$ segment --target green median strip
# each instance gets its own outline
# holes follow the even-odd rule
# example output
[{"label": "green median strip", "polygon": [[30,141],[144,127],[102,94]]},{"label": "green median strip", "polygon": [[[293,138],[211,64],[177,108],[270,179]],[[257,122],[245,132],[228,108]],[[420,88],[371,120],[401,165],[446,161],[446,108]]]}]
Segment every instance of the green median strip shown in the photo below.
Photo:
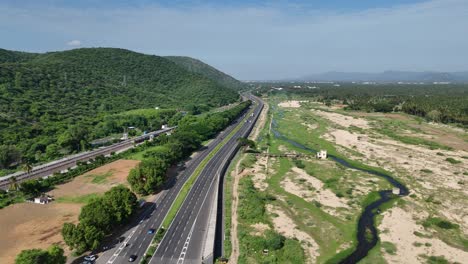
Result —
[{"label": "green median strip", "polygon": [[234,130],[221,142],[217,145],[213,151],[209,153],[207,157],[201,162],[194,172],[186,182],[179,193],[176,199],[172,205],[162,224],[163,227],[168,227],[175,217],[178,211],[193,185],[195,181],[201,173],[204,168],[207,164],[221,148],[226,143],[234,136],[237,131],[239,131],[243,124],[244,120],[246,120],[249,116],[253,110],[252,108],[246,115],[246,116]]},{"label": "green median strip", "polygon": [[[189,178],[184,184],[172,205],[169,211],[166,215],[161,226],[166,228],[171,224],[186,197],[187,196],[195,181],[201,173],[201,172],[206,165],[208,163],[227,141],[231,139],[237,131],[239,131],[243,124],[244,120],[246,120],[255,108],[249,111],[236,128],[221,142],[217,145],[213,151],[209,153],[207,157],[205,157]],[[162,239],[166,230],[164,229],[159,229],[156,236],[153,239],[152,243],[143,258],[140,264],[148,263],[148,259],[154,254],[157,245]]]}]

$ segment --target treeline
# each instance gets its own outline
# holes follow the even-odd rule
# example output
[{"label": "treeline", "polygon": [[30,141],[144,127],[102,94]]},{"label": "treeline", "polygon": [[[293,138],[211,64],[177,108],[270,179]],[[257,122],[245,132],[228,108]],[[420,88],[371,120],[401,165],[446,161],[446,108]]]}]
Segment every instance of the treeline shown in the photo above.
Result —
[{"label": "treeline", "polygon": [[[280,93],[285,92],[289,94],[294,94],[306,97],[313,97],[317,100],[323,102],[328,105],[339,102],[347,105],[347,109],[374,112],[386,112],[399,111],[425,118],[429,121],[448,123],[457,123],[467,127],[468,125],[468,85],[461,84],[457,85],[404,85],[388,84],[374,85],[352,84],[342,84],[338,87],[329,84],[274,84],[275,87],[281,86],[285,87],[282,91],[274,90],[270,92],[275,93]],[[265,84],[260,90],[265,92]],[[292,88],[299,85],[303,88]],[[312,89],[303,87],[317,87]]]},{"label": "treeline", "polygon": [[135,168],[131,170],[128,177],[128,181],[135,192],[144,195],[156,192],[161,189],[167,180],[167,171],[169,167],[186,158],[195,150],[201,147],[201,143],[205,140],[211,138],[227,126],[244,111],[251,105],[251,101],[246,101],[231,109],[221,112],[213,113],[201,116],[186,116],[180,120],[178,127],[174,135],[168,136],[161,136],[156,139],[159,146],[156,150],[145,153],[145,159]]},{"label": "treeline", "polygon": [[116,186],[108,191],[101,197],[95,198],[82,207],[79,217],[79,223],[76,225],[72,223],[64,223],[62,230],[62,235],[66,244],[72,249],[74,249],[79,253],[89,250],[96,250],[104,237],[112,232],[114,228],[127,222],[137,208],[137,198],[134,193],[124,186]]},{"label": "treeline", "polygon": [[17,256],[15,260],[15,264],[65,264],[67,259],[64,255],[64,250],[60,247],[56,245],[53,245],[46,250],[38,249],[32,249],[24,250]]},{"label": "treeline", "polygon": [[[159,107],[163,109],[189,110],[195,107],[204,110],[235,102],[239,97],[236,92],[200,74],[192,73],[173,62],[162,57],[146,55],[120,49],[102,48],[91,48],[41,54],[20,53],[0,49],[0,157],[7,154],[8,158],[0,159],[0,169],[15,167],[26,160],[31,162],[46,161],[89,148],[89,141],[114,133],[121,133],[126,125],[135,126],[134,121],[143,126],[141,130],[154,128],[163,123],[165,116],[152,123],[132,117],[116,116],[105,118],[110,115],[134,109]],[[14,151],[1,151],[7,148]]]}]

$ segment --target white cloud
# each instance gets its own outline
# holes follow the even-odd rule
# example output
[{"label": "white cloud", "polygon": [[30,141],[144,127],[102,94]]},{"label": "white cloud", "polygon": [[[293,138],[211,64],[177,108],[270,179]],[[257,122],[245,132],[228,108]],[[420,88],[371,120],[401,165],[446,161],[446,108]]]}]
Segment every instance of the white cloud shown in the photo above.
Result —
[{"label": "white cloud", "polygon": [[81,41],[79,40],[73,40],[66,43],[68,46],[75,46],[75,47],[77,46],[81,46]]},{"label": "white cloud", "polygon": [[179,8],[150,5],[139,8],[86,9],[37,7],[21,9],[0,5],[0,31],[3,48],[38,51],[63,49],[58,43],[73,39],[86,39],[86,46],[110,46],[130,49],[142,52],[160,55],[186,55],[198,58],[241,79],[260,79],[294,77],[311,73],[335,70],[340,71],[425,70],[447,71],[468,70],[468,15],[468,0],[433,0],[427,2],[356,11],[313,10],[309,8],[294,8],[271,6],[217,8],[206,6]]}]

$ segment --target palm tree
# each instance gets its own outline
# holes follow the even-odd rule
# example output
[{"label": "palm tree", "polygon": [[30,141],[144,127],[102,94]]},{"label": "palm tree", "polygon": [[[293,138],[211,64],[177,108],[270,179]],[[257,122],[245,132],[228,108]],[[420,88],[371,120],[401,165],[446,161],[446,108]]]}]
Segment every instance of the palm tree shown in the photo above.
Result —
[{"label": "palm tree", "polygon": [[18,185],[17,180],[15,176],[13,176],[9,178],[9,190],[16,190],[18,189]]},{"label": "palm tree", "polygon": [[28,160],[25,162],[24,163],[22,167],[24,171],[25,170],[27,174],[28,174],[32,171],[33,167],[30,161]]}]

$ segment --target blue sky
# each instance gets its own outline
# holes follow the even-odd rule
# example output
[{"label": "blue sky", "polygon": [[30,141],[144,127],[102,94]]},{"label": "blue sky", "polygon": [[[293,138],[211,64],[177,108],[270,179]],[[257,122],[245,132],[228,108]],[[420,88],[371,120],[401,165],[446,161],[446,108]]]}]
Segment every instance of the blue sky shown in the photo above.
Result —
[{"label": "blue sky", "polygon": [[149,54],[164,55],[183,55],[198,58],[240,79],[249,80],[288,78],[329,71],[377,72],[387,70],[436,71],[463,71],[468,69],[468,0],[442,0],[414,1],[406,0],[386,1],[382,0],[276,1],[189,1],[185,0],[163,1],[140,0],[134,1],[86,0],[76,1],[54,0],[1,0],[0,5],[0,48],[39,52],[85,47],[109,46],[129,49]]}]

